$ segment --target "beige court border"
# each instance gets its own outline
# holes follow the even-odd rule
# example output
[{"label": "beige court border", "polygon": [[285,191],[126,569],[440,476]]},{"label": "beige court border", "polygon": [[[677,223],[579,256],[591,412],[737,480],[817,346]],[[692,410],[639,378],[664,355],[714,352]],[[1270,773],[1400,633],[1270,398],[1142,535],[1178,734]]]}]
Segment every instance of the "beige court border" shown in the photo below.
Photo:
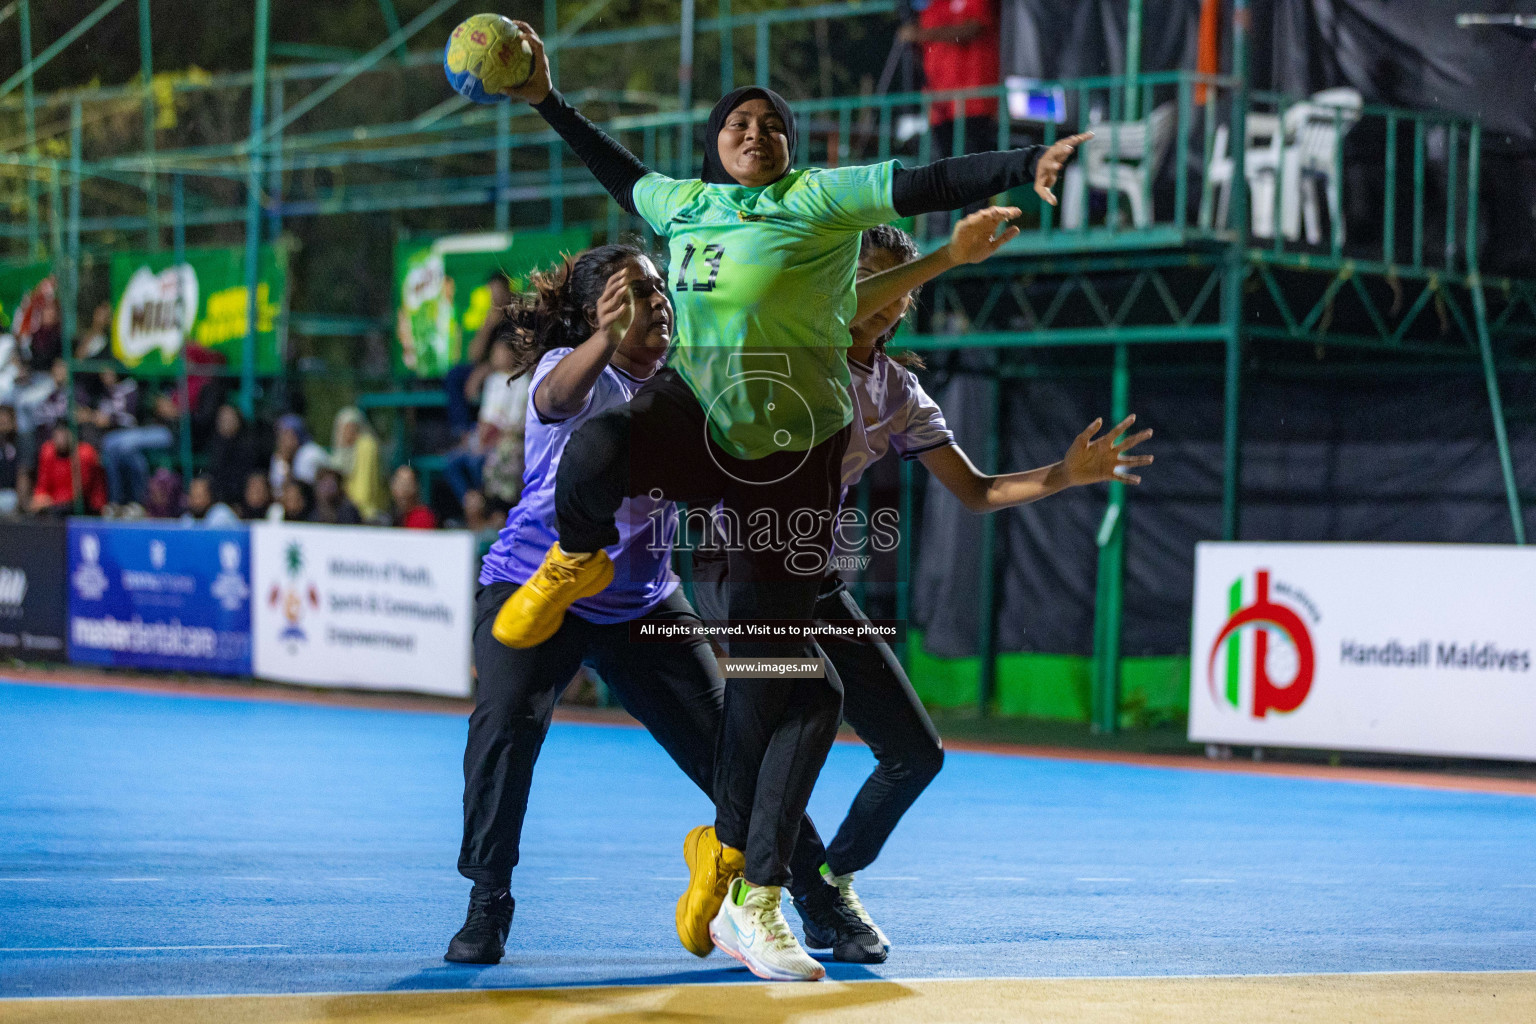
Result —
[{"label": "beige court border", "polygon": [[1536,972],[1404,973],[1162,978],[1001,979],[828,982],[809,984],[724,984],[510,990],[168,998],[0,1000],[0,1020],[12,1024],[437,1024],[506,1024],[511,1021],[556,1024],[656,1024],[725,1021],[734,1024],[912,1024],[1017,1021],[1032,1024],[1298,1024],[1315,1021],[1330,1024],[1530,1024],[1536,1020]]}]

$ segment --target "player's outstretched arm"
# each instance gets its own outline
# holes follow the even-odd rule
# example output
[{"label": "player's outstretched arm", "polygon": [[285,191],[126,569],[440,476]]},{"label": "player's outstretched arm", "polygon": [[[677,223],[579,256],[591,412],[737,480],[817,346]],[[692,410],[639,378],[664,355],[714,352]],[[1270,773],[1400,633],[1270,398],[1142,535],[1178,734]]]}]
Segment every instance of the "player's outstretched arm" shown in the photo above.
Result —
[{"label": "player's outstretched arm", "polygon": [[592,389],[627,331],[634,317],[633,297],[627,269],[620,269],[610,276],[592,314],[595,324],[593,333],[559,361],[540,382],[534,393],[533,400],[537,411],[547,420],[565,419],[580,413],[585,406]]},{"label": "player's outstretched arm", "polygon": [[911,169],[897,168],[893,171],[891,195],[893,208],[902,216],[957,209],[1031,182],[1042,199],[1054,205],[1056,200],[1052,191],[1062,172],[1081,144],[1092,137],[1092,133],[1083,133],[1063,139],[1049,147],[1038,146],[949,158]]},{"label": "player's outstretched arm", "polygon": [[917,260],[891,268],[860,281],[856,288],[858,303],[853,322],[854,326],[955,266],[983,261],[1020,233],[1018,227],[1008,227],[999,234],[998,229],[1022,213],[1016,207],[990,207],[968,215],[956,224],[949,242]]},{"label": "player's outstretched arm", "polygon": [[528,81],[519,87],[506,90],[506,95],[529,102],[580,158],[598,181],[627,213],[638,214],[633,198],[633,185],[650,171],[635,155],[598,128],[567,102],[553,85],[543,42],[527,22],[516,21],[528,42],[532,53],[533,71]]},{"label": "player's outstretched arm", "polygon": [[980,472],[957,445],[950,445],[923,453],[917,457],[942,485],[954,494],[969,511],[984,513],[1024,505],[1069,488],[1114,480],[1139,485],[1141,477],[1128,470],[1153,463],[1152,455],[1127,455],[1127,451],[1153,436],[1150,428],[1127,437],[1126,432],[1136,419],[1133,414],[1104,435],[1095,438],[1103,419],[1096,419],[1073,442],[1062,462],[1013,474],[989,475]]}]

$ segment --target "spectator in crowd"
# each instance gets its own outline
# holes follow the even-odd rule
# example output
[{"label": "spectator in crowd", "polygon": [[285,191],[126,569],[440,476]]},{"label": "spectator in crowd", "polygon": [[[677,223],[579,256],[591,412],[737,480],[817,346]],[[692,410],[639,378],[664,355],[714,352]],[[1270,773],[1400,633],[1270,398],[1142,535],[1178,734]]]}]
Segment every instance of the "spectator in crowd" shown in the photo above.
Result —
[{"label": "spectator in crowd", "polygon": [[213,528],[229,528],[238,525],[239,518],[228,504],[215,500],[214,482],[209,475],[203,474],[193,478],[187,490],[186,509],[182,516],[183,521],[198,523]]},{"label": "spectator in crowd", "polygon": [[290,476],[304,483],[312,485],[319,465],[327,457],[324,448],[312,440],[302,417],[293,412],[279,417],[275,426],[275,447],[269,469],[269,481],[274,491],[280,491],[283,484]]},{"label": "spectator in crowd", "polygon": [[475,427],[470,408],[479,398],[483,381],[490,369],[487,357],[493,332],[505,315],[505,310],[512,300],[511,282],[500,270],[492,273],[485,284],[489,294],[489,307],[485,317],[469,344],[465,362],[451,368],[444,378],[448,423],[456,442],[462,442]]},{"label": "spectator in crowd", "polygon": [[255,437],[248,429],[240,412],[232,405],[225,403],[218,408],[215,420],[215,427],[205,447],[207,466],[214,501],[235,504],[243,499],[247,477],[260,466]]},{"label": "spectator in crowd", "polygon": [[464,527],[474,532],[497,531],[505,524],[507,515],[511,507],[497,499],[490,498],[481,491],[473,489],[467,492],[463,501]]},{"label": "spectator in crowd", "polygon": [[63,356],[61,313],[57,297],[55,279],[51,276],[37,284],[22,301],[13,322],[13,329],[20,340],[28,366],[37,373],[46,373],[56,360]]},{"label": "spectator in crowd", "polygon": [[20,510],[22,503],[19,498],[18,479],[22,469],[22,459],[15,410],[11,405],[0,405],[0,514],[11,514]]},{"label": "spectator in crowd", "polygon": [[108,432],[136,426],[136,415],[139,399],[137,382],[130,377],[124,376],[116,366],[110,366],[100,371],[98,390],[93,402],[81,403],[77,400],[77,415],[81,428],[81,439],[102,449],[101,440]]},{"label": "spectator in crowd", "polygon": [[333,429],[333,447],[330,462],[342,475],[346,496],[363,518],[371,519],[380,514],[387,502],[380,469],[380,449],[378,440],[361,411],[350,406],[340,410],[335,417]]},{"label": "spectator in crowd", "polygon": [[310,522],[314,504],[314,491],[310,485],[291,476],[283,483],[280,494],[281,520],[287,522]]},{"label": "spectator in crowd", "polygon": [[269,512],[274,504],[270,482],[266,473],[254,471],[248,474],[244,485],[240,508],[240,518],[246,520],[257,520],[270,517]]},{"label": "spectator in crowd", "polygon": [[[932,0],[925,4],[913,3],[918,12],[918,21],[901,26],[898,39],[921,48],[926,91],[935,92],[995,86],[1000,82],[1000,16],[998,0]],[[934,159],[955,155],[954,144],[957,121],[964,124],[963,153],[987,152],[997,148],[998,104],[996,97],[933,101],[929,107]]]},{"label": "spectator in crowd", "polygon": [[78,478],[85,511],[97,515],[107,502],[106,478],[96,450],[88,444],[77,444],[67,421],[60,420],[54,424],[49,440],[43,444],[38,457],[37,479],[32,501],[32,512],[66,515],[74,511],[76,475],[71,456],[78,454]]},{"label": "spectator in crowd", "polygon": [[109,349],[110,326],[113,308],[109,302],[100,302],[94,311],[89,331],[76,340],[74,358],[78,361],[105,357]]},{"label": "spectator in crowd", "polygon": [[359,509],[349,498],[345,490],[343,476],[333,457],[332,461],[322,465],[317,473],[314,489],[314,507],[310,518],[312,522],[342,525],[359,525],[364,521]]},{"label": "spectator in crowd", "polygon": [[180,474],[166,467],[160,467],[151,475],[145,489],[144,506],[146,517],[168,519],[178,517],[183,511],[184,499]]},{"label": "spectator in crowd", "polygon": [[17,377],[14,404],[18,417],[18,425],[28,452],[35,452],[38,446],[50,436],[53,425],[67,416],[69,400],[68,384],[69,376],[67,363],[62,358],[56,359],[46,374],[26,365]]},{"label": "spectator in crowd", "polygon": [[515,449],[517,457],[516,475],[520,480],[524,419],[528,403],[529,374],[513,376],[518,359],[511,336],[503,334],[492,341],[489,362],[489,372],[482,381],[480,410],[476,432],[446,462],[443,475],[461,503],[469,490],[483,488],[482,472],[489,456],[494,450],[504,457]]},{"label": "spectator in crowd", "polygon": [[405,464],[396,469],[390,480],[390,490],[395,512],[392,525],[413,529],[436,529],[438,524],[435,513],[420,501],[420,482],[416,471],[410,464]]},{"label": "spectator in crowd", "polygon": [[169,451],[174,448],[180,428],[180,409],[173,388],[157,392],[150,402],[149,415],[143,424],[115,429],[105,435],[102,441],[101,457],[107,477],[110,499],[113,504],[143,503],[149,475],[148,453]]}]

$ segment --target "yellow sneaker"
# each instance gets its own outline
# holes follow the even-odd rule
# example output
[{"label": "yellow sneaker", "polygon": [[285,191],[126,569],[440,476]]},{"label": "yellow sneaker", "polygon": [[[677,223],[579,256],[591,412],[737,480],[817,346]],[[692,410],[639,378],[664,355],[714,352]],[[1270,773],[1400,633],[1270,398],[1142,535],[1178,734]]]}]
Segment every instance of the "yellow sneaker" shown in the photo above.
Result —
[{"label": "yellow sneaker", "polygon": [[558,632],[567,608],[577,600],[597,594],[612,582],[615,568],[605,551],[578,555],[567,554],[555,543],[536,572],[503,603],[491,628],[494,638],[505,646],[516,648],[530,648],[543,642]]},{"label": "yellow sneaker", "polygon": [[716,947],[710,935],[710,922],[719,912],[732,879],[742,873],[745,863],[743,851],[721,845],[712,826],[697,826],[685,837],[684,852],[690,875],[687,889],[678,901],[676,909],[676,925],[678,936],[685,948],[697,956],[706,958]]}]

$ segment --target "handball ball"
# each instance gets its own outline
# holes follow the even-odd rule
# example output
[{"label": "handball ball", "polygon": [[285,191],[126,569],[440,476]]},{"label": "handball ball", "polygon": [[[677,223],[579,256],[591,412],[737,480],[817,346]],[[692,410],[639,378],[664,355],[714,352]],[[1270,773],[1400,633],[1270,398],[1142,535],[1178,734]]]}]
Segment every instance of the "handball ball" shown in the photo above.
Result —
[{"label": "handball ball", "polygon": [[496,14],[477,14],[466,19],[453,30],[445,49],[444,66],[448,81],[457,92],[476,103],[493,103],[506,99],[502,90],[523,85],[532,75],[532,51],[517,25],[506,17]]}]

